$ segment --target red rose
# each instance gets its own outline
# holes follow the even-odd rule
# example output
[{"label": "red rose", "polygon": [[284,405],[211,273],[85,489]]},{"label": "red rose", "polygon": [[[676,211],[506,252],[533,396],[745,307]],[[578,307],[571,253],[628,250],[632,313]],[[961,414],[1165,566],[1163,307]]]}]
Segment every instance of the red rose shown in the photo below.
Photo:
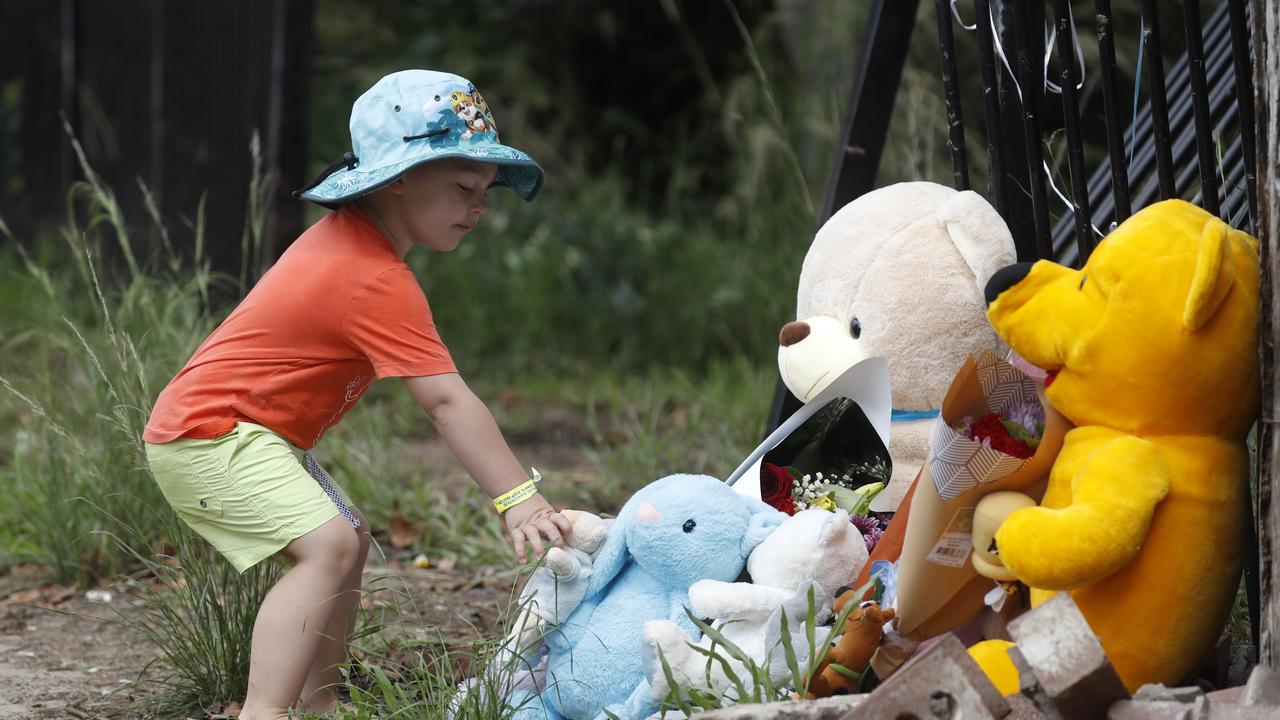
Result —
[{"label": "red rose", "polygon": [[1010,436],[997,413],[989,413],[978,418],[972,425],[970,431],[970,437],[976,441],[989,440],[990,446],[1004,454],[1024,459],[1034,456],[1034,450],[1023,441]]},{"label": "red rose", "polygon": [[786,468],[762,462],[760,477],[761,496],[764,502],[777,509],[790,515],[794,515],[795,507],[792,495],[794,479]]}]

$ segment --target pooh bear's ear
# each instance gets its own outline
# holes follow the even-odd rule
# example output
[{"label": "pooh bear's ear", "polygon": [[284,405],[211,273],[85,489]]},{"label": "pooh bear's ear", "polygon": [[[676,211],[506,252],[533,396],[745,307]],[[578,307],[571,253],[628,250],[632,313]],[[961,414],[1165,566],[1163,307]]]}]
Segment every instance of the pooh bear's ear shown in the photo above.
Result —
[{"label": "pooh bear's ear", "polygon": [[1016,249],[1008,227],[997,211],[980,195],[972,191],[963,191],[957,193],[941,205],[935,212],[972,273],[977,287],[982,289],[993,274],[1001,268],[1016,262]]},{"label": "pooh bear's ear", "polygon": [[1214,314],[1227,295],[1236,277],[1236,268],[1231,252],[1227,225],[1216,217],[1206,222],[1201,234],[1195,267],[1183,314],[1183,324],[1190,331],[1195,332],[1205,325]]}]

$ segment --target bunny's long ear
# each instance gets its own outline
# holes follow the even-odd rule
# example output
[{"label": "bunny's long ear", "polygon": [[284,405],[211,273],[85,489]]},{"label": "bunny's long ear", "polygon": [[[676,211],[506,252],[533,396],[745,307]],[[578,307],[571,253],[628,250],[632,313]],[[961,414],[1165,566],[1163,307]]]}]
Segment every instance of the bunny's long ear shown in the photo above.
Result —
[{"label": "bunny's long ear", "polygon": [[584,598],[590,598],[604,589],[622,570],[629,559],[629,549],[626,537],[627,530],[634,518],[622,512],[614,522],[605,540],[593,558],[591,575],[586,588]]},{"label": "bunny's long ear", "polygon": [[768,537],[788,516],[784,513],[759,500],[752,498],[745,498],[752,513],[748,526],[744,534],[740,548],[743,556],[749,555],[751,551]]}]

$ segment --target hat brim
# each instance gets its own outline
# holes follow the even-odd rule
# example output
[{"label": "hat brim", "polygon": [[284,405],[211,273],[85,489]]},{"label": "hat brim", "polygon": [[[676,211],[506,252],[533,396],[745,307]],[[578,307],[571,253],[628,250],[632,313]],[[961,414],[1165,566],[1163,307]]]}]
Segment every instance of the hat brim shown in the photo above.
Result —
[{"label": "hat brim", "polygon": [[331,209],[341,206],[393,182],[412,167],[445,158],[464,158],[497,165],[498,169],[493,185],[509,187],[527,202],[533,200],[542,187],[544,176],[542,168],[526,153],[498,143],[485,143],[468,146],[464,151],[430,152],[390,165],[366,170],[358,166],[352,169],[342,168],[297,197],[315,202]]}]

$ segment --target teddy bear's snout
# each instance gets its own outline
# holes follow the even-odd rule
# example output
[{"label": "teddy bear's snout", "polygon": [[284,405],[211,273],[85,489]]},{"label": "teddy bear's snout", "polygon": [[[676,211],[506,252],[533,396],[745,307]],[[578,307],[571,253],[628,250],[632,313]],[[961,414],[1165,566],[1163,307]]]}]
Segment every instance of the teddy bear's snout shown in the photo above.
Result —
[{"label": "teddy bear's snout", "polygon": [[798,321],[793,321],[785,324],[781,329],[779,335],[779,344],[783,347],[788,347],[797,343],[804,339],[810,334],[811,328],[807,323]]},{"label": "teddy bear's snout", "polygon": [[1030,261],[1007,266],[995,272],[987,283],[985,289],[984,294],[987,304],[993,303],[1001,293],[1017,284],[1029,274],[1034,264]]}]

